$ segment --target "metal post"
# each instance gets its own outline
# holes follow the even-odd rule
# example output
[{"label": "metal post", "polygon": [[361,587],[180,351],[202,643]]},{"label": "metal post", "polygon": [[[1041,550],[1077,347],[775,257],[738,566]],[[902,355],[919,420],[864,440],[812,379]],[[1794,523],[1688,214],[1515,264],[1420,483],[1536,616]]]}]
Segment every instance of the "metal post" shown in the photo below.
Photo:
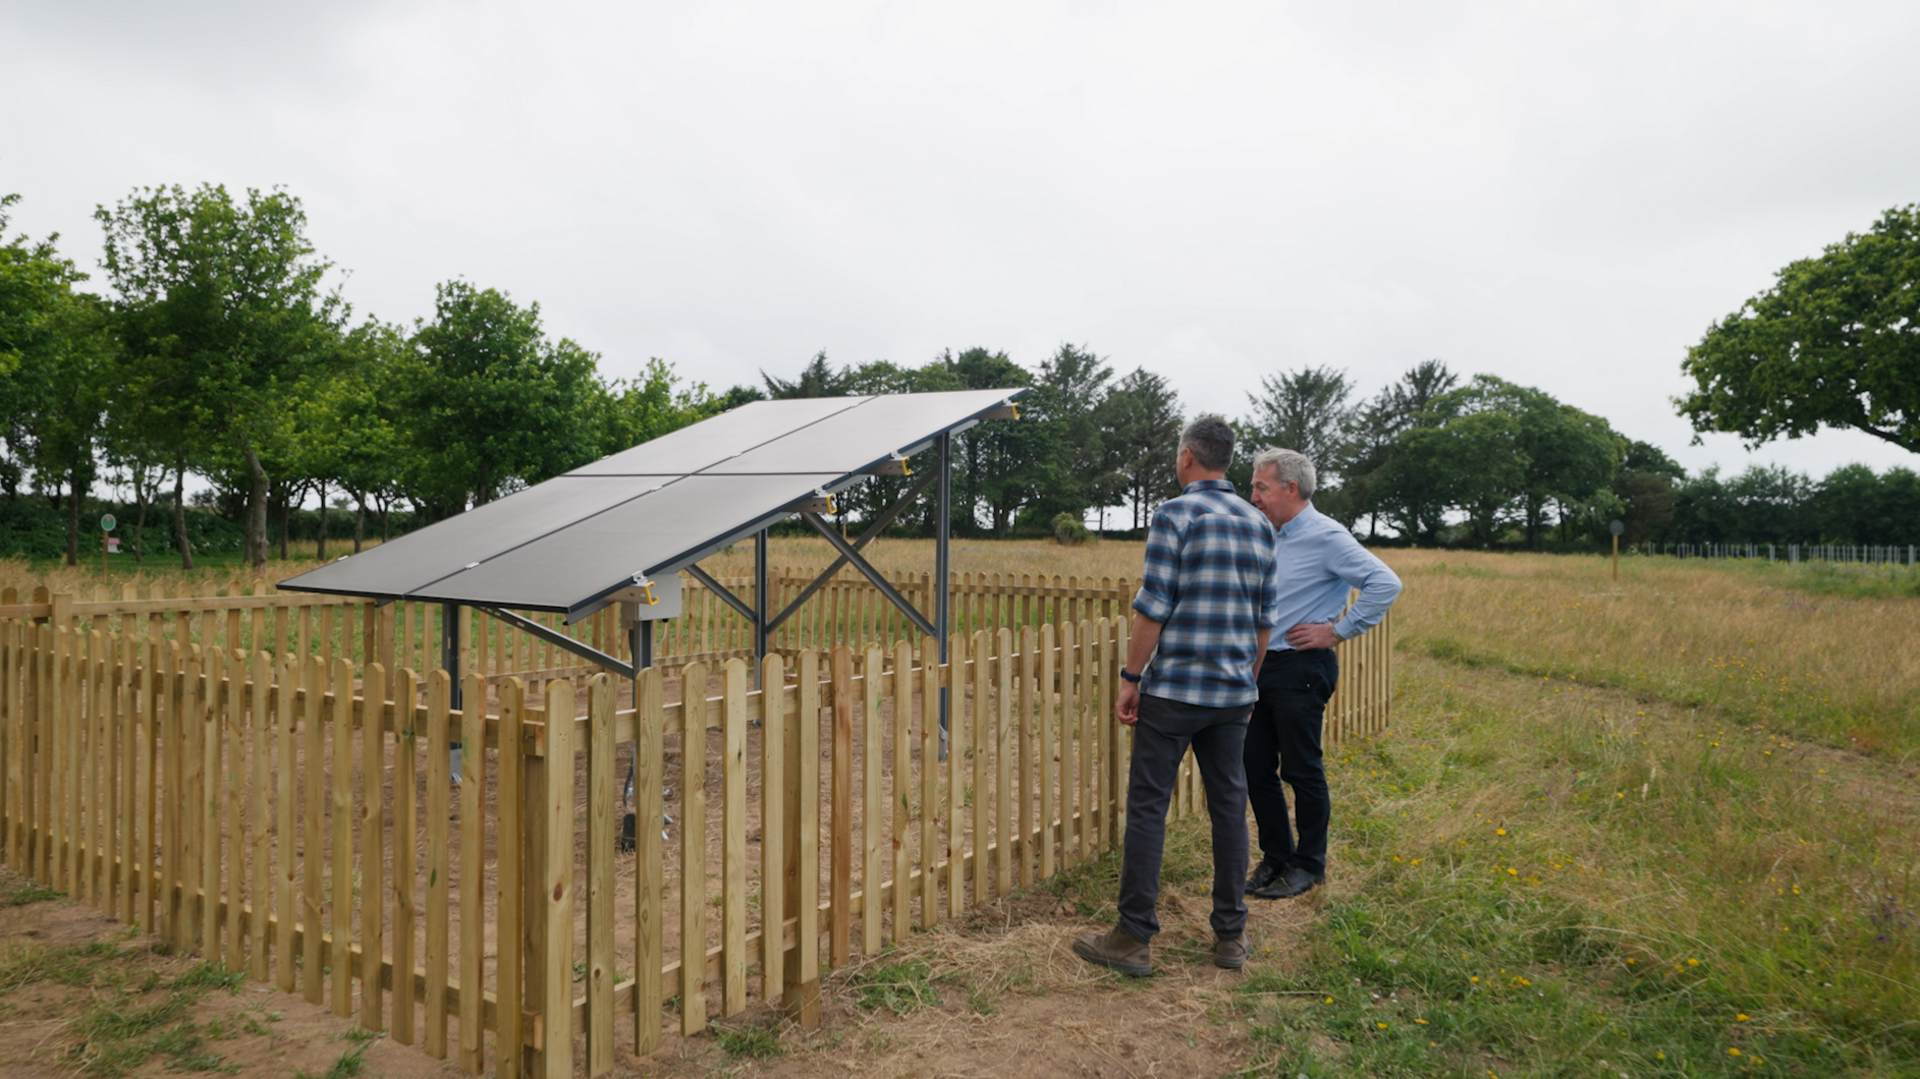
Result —
[{"label": "metal post", "polygon": [[763,528],[754,536],[755,575],[753,605],[754,613],[754,646],[756,662],[753,677],[754,686],[759,686],[769,643],[768,624],[768,532]]},{"label": "metal post", "polygon": [[[950,431],[938,435],[938,480],[937,484],[934,622],[938,630],[937,639],[938,663],[943,666],[948,664],[951,629],[950,614],[950,550],[952,503],[951,480],[952,437]],[[946,761],[949,733],[950,688],[944,684],[940,689],[939,708],[940,742],[939,758]]]},{"label": "metal post", "polygon": [[[442,608],[442,667],[447,673],[450,682],[449,701],[452,709],[463,709],[462,662],[461,633],[464,610],[458,603],[443,603]],[[449,743],[449,760],[451,780],[456,785],[460,783],[462,772],[462,746],[457,740]]]}]

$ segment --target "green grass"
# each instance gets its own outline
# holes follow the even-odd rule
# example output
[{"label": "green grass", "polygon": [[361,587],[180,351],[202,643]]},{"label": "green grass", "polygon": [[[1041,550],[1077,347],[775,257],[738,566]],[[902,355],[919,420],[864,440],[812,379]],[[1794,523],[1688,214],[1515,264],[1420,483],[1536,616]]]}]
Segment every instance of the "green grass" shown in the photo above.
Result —
[{"label": "green grass", "polygon": [[783,1050],[776,1033],[768,1028],[748,1025],[729,1027],[713,1022],[711,1028],[719,1045],[731,1060],[747,1059],[766,1060],[781,1055]]},{"label": "green grass", "polygon": [[16,907],[63,898],[67,893],[50,887],[45,887],[28,881],[17,888],[0,895],[0,905]]},{"label": "green grass", "polygon": [[1249,1074],[1379,1076],[1920,1074],[1920,882],[1913,870],[1920,837],[1911,806],[1882,796],[1911,781],[1897,764],[1806,749],[1782,737],[1602,690],[1559,693],[1496,662],[1476,665],[1415,658],[1403,669],[1393,734],[1341,747],[1329,766],[1336,798],[1335,875],[1298,964],[1251,967],[1238,1005],[1259,1051]]},{"label": "green grass", "polygon": [[887,1009],[895,1015],[904,1015],[923,1007],[935,1004],[938,998],[931,967],[917,958],[874,965],[860,971],[849,980],[849,987],[853,992],[855,1006],[865,1010]]},{"label": "green grass", "polygon": [[191,1006],[208,992],[219,989],[235,992],[245,977],[217,963],[200,963],[167,985],[149,968],[142,977],[130,963],[132,955],[110,941],[77,945],[15,947],[0,959],[0,996],[40,985],[56,985],[81,990],[71,1028],[70,1063],[87,1074],[115,1077],[137,1071],[156,1059],[163,1059],[170,1071],[229,1070],[207,1044],[225,1034],[215,1022],[199,1027],[190,1017]]},{"label": "green grass", "polygon": [[1815,595],[1859,598],[1920,597],[1920,567],[1910,569],[1900,565],[1838,564],[1823,562],[1786,563],[1785,548],[1779,548],[1780,560],[1770,563],[1763,559],[1717,559],[1687,560],[1691,564],[1740,575],[1764,587],[1791,589]]}]

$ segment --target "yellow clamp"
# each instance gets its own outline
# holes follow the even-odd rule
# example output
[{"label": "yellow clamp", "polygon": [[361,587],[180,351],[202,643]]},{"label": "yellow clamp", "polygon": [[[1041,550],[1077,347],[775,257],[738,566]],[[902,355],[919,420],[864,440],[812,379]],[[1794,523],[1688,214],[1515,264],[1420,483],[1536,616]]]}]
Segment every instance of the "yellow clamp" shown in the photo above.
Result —
[{"label": "yellow clamp", "polygon": [[653,591],[655,582],[641,574],[633,574],[633,585],[642,589],[646,598],[646,603],[651,606],[657,604],[658,600]]}]

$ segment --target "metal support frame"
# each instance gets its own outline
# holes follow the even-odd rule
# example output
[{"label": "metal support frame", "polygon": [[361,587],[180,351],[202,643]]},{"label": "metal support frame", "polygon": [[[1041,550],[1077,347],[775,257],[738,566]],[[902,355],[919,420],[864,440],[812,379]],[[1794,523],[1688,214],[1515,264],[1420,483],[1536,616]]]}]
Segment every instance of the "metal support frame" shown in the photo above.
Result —
[{"label": "metal support frame", "polygon": [[751,623],[756,621],[754,609],[696,564],[689,564],[683,568],[691,574],[704,586]]},{"label": "metal support frame", "polygon": [[[920,497],[937,477],[930,473],[911,489],[891,507],[877,517],[851,546],[852,552],[858,552],[876,538],[910,505]],[[849,562],[849,554],[842,553],[772,620],[768,630],[776,629],[804,606],[807,600],[828,583],[839,570]],[[917,612],[908,604],[900,609],[910,617],[914,617]],[[836,547],[847,542],[837,536],[829,538],[840,540]]]},{"label": "metal support frame", "polygon": [[442,607],[442,645],[441,666],[448,673],[450,681],[450,707],[457,710],[463,708],[462,663],[462,605],[454,603],[443,603]]},{"label": "metal support frame", "polygon": [[[449,702],[451,708],[457,710],[464,708],[462,663],[463,655],[463,608],[458,603],[443,603],[442,608],[442,645],[441,666],[448,674],[450,683]],[[449,765],[451,781],[455,784],[461,783],[463,751],[456,730],[456,737],[449,744]],[[484,694],[480,705],[484,710]]]},{"label": "metal support frame", "polygon": [[934,624],[918,610],[875,568],[845,539],[836,532],[816,513],[806,512],[801,517],[841,553],[840,563],[850,563],[864,575],[882,594],[927,636],[939,636]]},{"label": "metal support frame", "polygon": [[763,528],[754,535],[754,572],[753,615],[755,666],[753,681],[758,688],[768,648],[770,628],[767,617],[769,576],[768,557],[768,531]]},{"label": "metal support frame", "polygon": [[500,621],[629,679],[636,678],[638,667],[626,662],[506,609],[475,604],[475,608]]}]

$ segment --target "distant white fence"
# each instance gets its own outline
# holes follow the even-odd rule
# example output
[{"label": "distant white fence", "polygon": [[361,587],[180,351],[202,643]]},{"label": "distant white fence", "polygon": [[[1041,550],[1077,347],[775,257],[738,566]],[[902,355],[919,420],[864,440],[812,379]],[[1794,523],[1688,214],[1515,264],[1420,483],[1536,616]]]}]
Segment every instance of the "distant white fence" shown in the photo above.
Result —
[{"label": "distant white fence", "polygon": [[1640,549],[1643,554],[1702,559],[1764,559],[1770,562],[1783,559],[1791,564],[1814,562],[1914,567],[1920,548],[1915,545],[1900,546],[1894,545],[1722,544],[1643,544]]}]

